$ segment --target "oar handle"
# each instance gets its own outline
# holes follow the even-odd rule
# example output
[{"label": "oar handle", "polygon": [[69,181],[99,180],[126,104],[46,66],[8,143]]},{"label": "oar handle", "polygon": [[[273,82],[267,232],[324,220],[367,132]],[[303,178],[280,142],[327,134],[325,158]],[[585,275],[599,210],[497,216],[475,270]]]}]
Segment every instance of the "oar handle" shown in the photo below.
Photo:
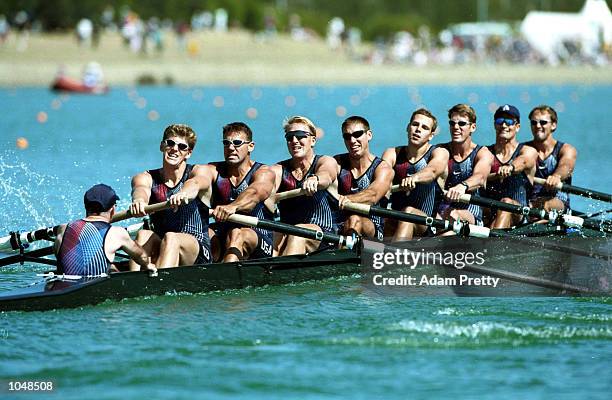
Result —
[{"label": "oar handle", "polygon": [[[610,194],[593,190],[576,186],[570,185],[566,183],[560,183],[560,185],[557,185],[557,189],[568,193],[590,198],[593,199],[610,203],[612,203],[612,194]],[[534,178],[534,182],[537,184],[544,184],[545,180],[541,178]]]},{"label": "oar handle", "polygon": [[[159,211],[167,209],[171,207],[169,199],[168,201],[153,204],[145,206],[144,210],[147,214],[151,214]],[[129,209],[115,213],[111,221],[112,222],[118,222],[123,220],[128,219],[133,217]],[[185,205],[188,201],[184,203]]]},{"label": "oar handle", "polygon": [[391,193],[402,192],[409,192],[412,190],[407,187],[402,187],[401,185],[397,184],[391,186],[390,191]]},{"label": "oar handle", "polygon": [[460,195],[459,201],[463,203],[476,205],[489,208],[496,208],[503,211],[507,211],[511,213],[536,217],[542,219],[547,218],[547,212],[543,209],[534,208],[526,206],[522,206],[503,202],[478,196],[467,194]]},{"label": "oar handle", "polygon": [[[541,185],[543,185],[546,183],[546,179],[541,178],[537,177],[534,177],[534,183]],[[563,184],[564,183],[560,182],[556,185],[555,184],[556,189],[561,190],[563,189]]]},{"label": "oar handle", "polygon": [[283,192],[277,193],[274,197],[275,203],[277,203],[283,200],[298,197],[306,193],[306,190],[305,190],[301,188],[296,188],[298,189],[294,189]]}]

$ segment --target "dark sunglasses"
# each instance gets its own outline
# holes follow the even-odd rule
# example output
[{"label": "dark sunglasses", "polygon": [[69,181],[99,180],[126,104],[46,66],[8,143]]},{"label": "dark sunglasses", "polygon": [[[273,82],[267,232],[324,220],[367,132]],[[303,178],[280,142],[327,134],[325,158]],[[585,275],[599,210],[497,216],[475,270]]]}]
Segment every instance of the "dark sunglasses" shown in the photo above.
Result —
[{"label": "dark sunglasses", "polygon": [[544,120],[530,120],[531,125],[534,126],[538,125],[538,123],[543,127],[547,125],[547,124],[551,122],[552,121]]},{"label": "dark sunglasses", "polygon": [[177,146],[178,149],[182,151],[185,151],[190,148],[188,147],[190,146],[185,143],[178,143],[171,139],[165,139],[163,142],[166,147],[170,148],[174,148],[174,146]]},{"label": "dark sunglasses", "polygon": [[342,136],[345,141],[348,141],[352,137],[356,139],[360,138],[366,131],[367,130],[358,130],[360,131],[355,131],[351,133],[347,133],[347,132],[342,133]]},{"label": "dark sunglasses", "polygon": [[467,121],[458,121],[448,120],[450,128],[451,127],[455,127],[453,126],[458,125],[461,127],[463,127],[471,123]]},{"label": "dark sunglasses", "polygon": [[246,141],[239,139],[229,140],[227,139],[223,139],[222,142],[224,147],[228,147],[231,145],[233,145],[236,149],[244,144],[248,144],[252,142],[250,141]]},{"label": "dark sunglasses", "polygon": [[310,136],[312,136],[310,132],[303,131],[299,130],[294,130],[296,131],[290,131],[286,133],[285,134],[285,138],[287,142],[288,142],[292,141],[294,137],[298,139],[296,140],[301,140]]},{"label": "dark sunglasses", "polygon": [[509,118],[496,118],[494,122],[496,126],[497,125],[500,126],[504,123],[506,123],[507,126],[513,126],[518,123],[517,122],[516,120]]}]

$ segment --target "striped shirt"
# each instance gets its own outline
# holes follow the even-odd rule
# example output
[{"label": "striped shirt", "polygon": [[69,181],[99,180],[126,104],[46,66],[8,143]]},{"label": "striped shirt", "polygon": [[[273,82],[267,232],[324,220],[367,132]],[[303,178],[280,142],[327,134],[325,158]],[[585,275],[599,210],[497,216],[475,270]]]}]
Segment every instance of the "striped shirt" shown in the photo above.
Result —
[{"label": "striped shirt", "polygon": [[[483,190],[483,196],[489,198],[500,201],[503,198],[510,198],[518,202],[522,206],[527,206],[532,190],[532,185],[526,174],[523,170],[521,173],[512,175],[502,180],[496,180],[488,183],[487,188]],[[495,144],[486,147],[495,155],[491,169],[491,173],[495,174],[499,171],[500,167],[508,165],[518,157],[524,144],[520,143],[517,147],[507,162],[502,162],[495,154]]]},{"label": "striped shirt", "polygon": [[109,223],[102,221],[86,221],[82,219],[68,224],[62,236],[62,242],[57,256],[58,266],[58,273],[70,275],[89,276],[98,276],[102,274],[107,274],[110,272],[111,262],[106,255],[104,248],[106,236],[111,226]]},{"label": "striped shirt", "polygon": [[[329,202],[330,194],[325,190],[321,191],[317,191],[313,196],[301,196],[281,201],[278,205],[281,222],[292,224],[314,224],[318,226],[325,232],[329,232],[334,231],[334,225],[333,214]],[[291,159],[285,160],[279,163],[282,167],[282,179],[278,191],[279,193],[302,187],[304,180],[309,176],[314,174],[320,156],[316,155],[309,169],[303,179],[299,180],[294,177],[291,172]]]},{"label": "striped shirt", "polygon": [[[251,168],[239,184],[236,187],[227,176],[227,164],[224,162],[211,163],[216,166],[218,173],[212,189],[212,196],[211,200],[213,208],[219,205],[226,205],[232,203],[249,186],[253,179],[253,175],[263,164],[255,162]],[[260,202],[255,206],[251,212],[245,215],[254,216],[261,219],[273,220],[273,214],[265,207],[264,202]],[[272,238],[272,232],[259,228],[251,228],[264,237]],[[230,223],[217,223],[222,231],[237,225]]]},{"label": "striped shirt", "polygon": [[[552,175],[556,169],[560,158],[559,154],[564,144],[563,142],[557,141],[550,155],[543,160],[538,157],[535,176],[539,178],[545,179]],[[570,201],[569,194],[564,192],[547,190],[541,185],[535,184],[531,193],[530,200],[534,200],[539,197],[556,197],[564,203],[566,209],[570,209]],[[571,184],[572,180],[571,176],[561,182]],[[527,145],[534,146],[532,141],[525,143]]]},{"label": "striped shirt", "polygon": [[[373,181],[375,172],[382,161],[382,159],[376,156],[366,171],[359,178],[354,178],[351,169],[350,161],[348,153],[333,156],[340,166],[340,171],[337,177],[338,187],[338,194],[343,195],[349,195],[358,193],[368,188]],[[335,198],[331,197],[330,201],[334,214],[335,225],[343,223],[346,219],[346,215],[339,208],[338,202]],[[384,219],[379,216],[371,216],[370,218],[374,224],[376,233],[376,237],[382,240],[384,232]],[[386,208],[387,200],[385,196],[374,205]]]},{"label": "striped shirt", "polygon": [[[472,176],[475,164],[475,159],[478,153],[484,147],[478,144],[469,155],[463,161],[457,161],[452,157],[451,146],[451,142],[440,145],[439,146],[447,149],[451,155],[448,162],[448,176],[445,185],[445,190],[446,190],[459,184]],[[481,222],[483,213],[481,207],[473,204],[458,203],[452,203],[452,205],[445,200],[443,200],[440,205],[439,209],[451,207],[458,210],[464,209],[470,212],[475,218],[476,222]],[[479,196],[479,188],[469,194]]]},{"label": "striped shirt", "polygon": [[[168,232],[173,232],[186,233],[195,237],[204,253],[206,258],[210,258],[210,241],[208,233],[209,208],[198,198],[180,207],[176,212],[171,209],[164,210],[151,214],[150,218],[153,225],[153,230],[161,239]],[[162,173],[162,169],[150,170],[147,172],[152,176],[153,182],[149,204],[152,204],[166,201],[173,195],[179,192],[188,178],[194,166],[188,163],[180,181],[174,187],[170,188],[165,184]]]},{"label": "striped shirt", "polygon": [[[438,184],[437,179],[429,183],[418,183],[415,188],[409,192],[401,192],[392,193],[391,198],[391,209],[402,211],[408,207],[412,207],[422,211],[427,215],[434,217],[442,200],[442,190]],[[432,145],[422,157],[414,163],[410,163],[407,151],[407,146],[396,147],[397,160],[394,167],[395,175],[393,180],[393,184],[400,184],[403,179],[420,171],[425,168],[431,159],[433,151],[437,147]]]}]

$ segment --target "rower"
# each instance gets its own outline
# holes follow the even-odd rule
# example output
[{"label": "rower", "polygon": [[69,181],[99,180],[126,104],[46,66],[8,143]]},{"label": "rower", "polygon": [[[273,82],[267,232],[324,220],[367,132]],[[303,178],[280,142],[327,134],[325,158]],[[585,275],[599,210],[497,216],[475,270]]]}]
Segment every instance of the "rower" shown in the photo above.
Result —
[{"label": "rower", "polygon": [[[506,104],[499,107],[494,114],[494,127],[496,134],[496,142],[488,147],[494,157],[486,189],[482,190],[484,197],[516,205],[529,206],[528,200],[531,193],[535,172],[537,153],[533,148],[518,142],[516,137],[520,129],[520,111],[513,105]],[[490,228],[508,228],[518,224],[523,216],[500,210],[494,210],[489,216]]]},{"label": "rower", "polygon": [[[317,140],[315,126],[311,120],[302,116],[295,116],[288,119],[284,124],[285,139],[291,158],[280,162],[270,167],[275,172],[275,185],[277,193],[300,188],[304,190],[306,195],[280,201],[278,205],[281,222],[326,232],[334,232],[334,224],[332,212],[330,207],[327,189],[335,179],[337,172],[337,163],[332,157],[317,155],[313,151]],[[316,240],[283,234],[274,234],[274,255],[288,255],[309,253],[317,249],[323,243]]]},{"label": "rower", "polygon": [[[383,159],[392,166],[395,172],[392,184],[399,185],[400,190],[391,194],[391,209],[402,211],[423,216],[436,217],[437,211],[443,195],[444,180],[449,158],[449,153],[447,149],[435,146],[430,143],[434,136],[437,129],[437,119],[428,109],[420,108],[412,113],[410,120],[406,128],[408,139],[408,145],[385,149]],[[408,222],[396,222],[390,218],[386,222],[394,225],[393,236],[394,241],[410,239],[416,235],[421,236],[425,235],[428,227]]]},{"label": "rower", "polygon": [[264,204],[264,200],[269,198],[274,189],[275,174],[268,167],[251,159],[251,154],[255,147],[252,131],[249,126],[241,122],[235,122],[223,126],[224,161],[210,164],[214,168],[212,197],[213,215],[217,221],[213,228],[215,235],[211,238],[214,251],[218,248],[224,252],[223,262],[229,262],[238,261],[242,259],[251,258],[272,257],[273,232],[259,228],[244,227],[227,222],[227,218],[231,215],[237,213],[254,216],[260,219],[273,220],[274,215]]},{"label": "rower", "polygon": [[[152,230],[140,230],[136,239],[145,249],[159,268],[175,267],[180,265],[205,264],[211,262],[211,254],[208,227],[210,197],[212,180],[212,168],[208,166],[187,164],[187,161],[191,156],[197,140],[196,134],[191,127],[181,124],[173,124],[166,128],[159,148],[163,155],[161,168],[145,171],[132,178],[132,203],[129,209],[133,216],[146,216],[145,205],[169,201],[174,210],[167,209],[151,215]],[[130,269],[137,270],[138,266],[132,263]],[[191,180],[190,186],[186,185],[187,180]]]},{"label": "rower", "polygon": [[371,205],[379,205],[386,207],[386,194],[393,178],[393,170],[380,158],[372,154],[369,149],[369,143],[373,136],[369,123],[366,119],[360,116],[351,116],[342,123],[341,131],[348,153],[339,154],[334,156],[337,163],[336,176],[338,201],[332,201],[334,208],[340,208],[335,213],[336,224],[342,233],[346,235],[354,234],[383,241],[384,221],[381,217],[367,217],[341,211],[346,201]]},{"label": "rower", "polygon": [[571,184],[572,174],[576,163],[577,153],[575,147],[567,143],[560,142],[553,137],[553,133],[556,131],[558,119],[556,111],[552,107],[545,105],[540,105],[531,110],[529,117],[533,139],[525,144],[534,148],[538,153],[537,166],[535,176],[547,180],[544,185],[535,184],[530,199],[532,205],[539,208],[543,208],[548,211],[555,209],[561,212],[570,209],[570,200],[568,194],[557,190],[557,186],[560,182]]},{"label": "rower", "polygon": [[148,255],[144,249],[131,239],[126,229],[111,226],[110,222],[116,211],[115,206],[116,202],[119,198],[111,187],[104,184],[98,184],[87,190],[84,196],[84,202],[86,217],[63,225],[59,229],[55,242],[54,248],[58,264],[57,273],[85,277],[100,276],[117,270],[113,263],[116,252],[121,249],[126,252],[134,262],[144,269],[156,272],[155,265],[148,262]]},{"label": "rower", "polygon": [[451,141],[440,146],[449,151],[449,161],[445,186],[446,194],[438,210],[442,218],[464,221],[473,224],[482,225],[482,207],[472,204],[459,203],[460,196],[466,193],[478,195],[480,188],[484,187],[493,161],[493,156],[487,148],[473,142],[472,136],[476,129],[476,114],[473,108],[466,104],[457,104],[448,111]]}]

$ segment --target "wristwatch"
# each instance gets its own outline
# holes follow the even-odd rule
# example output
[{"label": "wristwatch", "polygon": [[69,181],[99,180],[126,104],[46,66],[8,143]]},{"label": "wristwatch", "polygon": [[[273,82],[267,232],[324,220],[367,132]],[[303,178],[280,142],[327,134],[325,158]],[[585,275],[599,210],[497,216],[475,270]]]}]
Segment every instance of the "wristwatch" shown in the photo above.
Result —
[{"label": "wristwatch", "polygon": [[460,182],[460,184],[464,186],[466,189],[467,192],[469,189],[469,185],[464,181]]}]

